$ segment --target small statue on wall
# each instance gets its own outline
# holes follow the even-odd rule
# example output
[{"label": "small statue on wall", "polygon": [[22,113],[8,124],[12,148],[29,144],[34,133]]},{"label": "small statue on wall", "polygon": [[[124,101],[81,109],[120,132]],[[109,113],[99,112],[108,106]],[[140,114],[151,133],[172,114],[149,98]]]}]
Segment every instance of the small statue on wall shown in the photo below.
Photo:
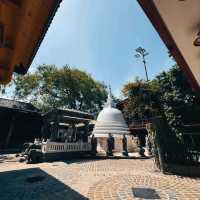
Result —
[{"label": "small statue on wall", "polygon": [[107,153],[106,151],[107,155],[108,156],[113,156],[114,143],[114,139],[112,135],[110,133],[107,135],[109,135],[107,139]]},{"label": "small statue on wall", "polygon": [[146,137],[146,146],[147,152],[149,156],[152,156],[152,145],[150,140],[150,136],[148,134]]},{"label": "small statue on wall", "polygon": [[125,135],[123,135],[122,143],[123,147],[123,149],[122,153],[124,156],[128,156],[127,143],[127,139]]},{"label": "small statue on wall", "polygon": [[91,138],[92,154],[94,156],[96,156],[97,150],[97,139],[93,134]]},{"label": "small statue on wall", "polygon": [[138,152],[141,157],[145,157],[144,151],[145,153],[145,151],[143,147],[143,136],[142,136],[138,134],[137,137],[137,142]]}]

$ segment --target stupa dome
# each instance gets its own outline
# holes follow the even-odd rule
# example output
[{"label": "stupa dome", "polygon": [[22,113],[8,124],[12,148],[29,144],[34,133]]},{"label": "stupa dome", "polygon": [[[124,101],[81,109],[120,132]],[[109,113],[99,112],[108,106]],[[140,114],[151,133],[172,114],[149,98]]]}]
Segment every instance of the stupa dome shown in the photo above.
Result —
[{"label": "stupa dome", "polygon": [[107,101],[102,111],[100,111],[99,115],[98,115],[94,130],[93,129],[93,134],[97,137],[107,137],[110,132],[114,137],[123,135],[126,134],[130,134],[129,129],[124,119],[123,115],[120,110],[116,109],[111,95],[109,93]]}]

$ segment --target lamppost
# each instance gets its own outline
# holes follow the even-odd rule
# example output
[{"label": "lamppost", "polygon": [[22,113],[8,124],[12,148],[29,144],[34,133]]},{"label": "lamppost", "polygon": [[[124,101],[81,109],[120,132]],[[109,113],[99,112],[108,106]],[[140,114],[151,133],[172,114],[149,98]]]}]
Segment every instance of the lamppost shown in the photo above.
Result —
[{"label": "lamppost", "polygon": [[145,57],[150,54],[144,49],[145,48],[139,47],[135,50],[136,52],[135,57],[138,58],[140,58],[141,56],[142,60],[142,61],[144,65],[146,76],[147,83],[149,81],[147,71],[147,69]]}]

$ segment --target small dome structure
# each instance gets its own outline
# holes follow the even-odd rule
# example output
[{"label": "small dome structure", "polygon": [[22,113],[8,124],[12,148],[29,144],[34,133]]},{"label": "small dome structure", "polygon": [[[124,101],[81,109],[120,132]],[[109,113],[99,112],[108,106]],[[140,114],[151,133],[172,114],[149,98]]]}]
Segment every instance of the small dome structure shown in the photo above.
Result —
[{"label": "small dome structure", "polygon": [[116,136],[120,136],[124,134],[130,134],[129,129],[120,110],[116,109],[112,98],[110,93],[108,96],[107,102],[104,107],[102,111],[101,110],[97,118],[97,119],[93,133],[96,137],[107,137],[109,133],[113,134]]},{"label": "small dome structure", "polygon": [[113,99],[111,95],[111,90],[108,95],[107,101],[103,109],[99,114],[96,121],[94,129],[92,134],[97,138],[98,144],[97,148],[99,152],[102,151],[106,152],[107,148],[107,139],[110,133],[113,136],[114,140],[114,147],[113,152],[122,152],[122,139],[125,134],[126,134],[128,151],[132,153],[135,148],[134,144],[133,146],[133,141],[128,127],[124,119],[122,112],[116,108]]}]

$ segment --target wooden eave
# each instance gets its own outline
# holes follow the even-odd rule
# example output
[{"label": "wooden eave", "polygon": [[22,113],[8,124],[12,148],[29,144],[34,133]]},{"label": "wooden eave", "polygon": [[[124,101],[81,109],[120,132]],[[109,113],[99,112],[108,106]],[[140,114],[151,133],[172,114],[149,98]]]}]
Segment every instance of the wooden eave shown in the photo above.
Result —
[{"label": "wooden eave", "polygon": [[56,11],[60,4],[61,0],[0,0],[0,83],[4,84],[8,83],[11,79],[13,72],[16,72],[21,74],[25,74],[30,66],[35,55],[36,54],[41,43],[56,12]]},{"label": "wooden eave", "polygon": [[43,117],[48,121],[54,121],[59,120],[60,122],[64,122],[64,123],[68,122],[79,123],[85,123],[89,122],[94,119],[94,116],[91,114],[77,110],[71,109],[54,109],[50,111],[47,111],[49,112],[43,114]]},{"label": "wooden eave", "polygon": [[[186,0],[137,0],[140,5],[152,23],[154,27],[157,31],[177,63],[182,69],[185,73],[193,89],[200,93],[200,68],[198,69],[200,62],[200,47],[195,46],[193,43],[197,35],[200,30],[200,12],[196,9],[200,8],[200,0],[194,0],[190,1]],[[199,19],[197,22],[197,16],[199,12]],[[183,46],[185,45],[188,49]],[[185,44],[189,44],[188,46]],[[191,27],[188,26],[191,25]]]}]

